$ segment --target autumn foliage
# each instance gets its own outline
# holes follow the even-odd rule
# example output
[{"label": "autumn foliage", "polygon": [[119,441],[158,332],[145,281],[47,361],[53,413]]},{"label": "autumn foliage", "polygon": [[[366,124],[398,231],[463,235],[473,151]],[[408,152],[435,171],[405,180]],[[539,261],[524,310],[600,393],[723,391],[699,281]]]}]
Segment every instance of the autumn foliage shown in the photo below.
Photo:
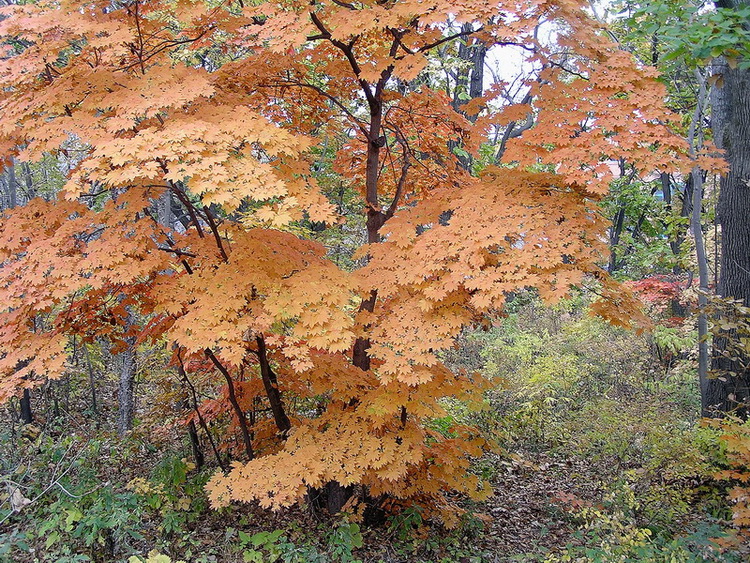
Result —
[{"label": "autumn foliage", "polygon": [[[468,471],[468,456],[479,455],[485,445],[468,426],[441,433],[423,422],[443,414],[443,396],[479,403],[485,383],[479,374],[450,372],[440,360],[462,329],[501,309],[508,294],[530,286],[552,302],[586,279],[599,284],[599,311],[628,325],[635,301],[601,272],[605,224],[596,207],[610,176],[607,160],[623,158],[645,171],[690,166],[681,155],[685,146],[664,126],[663,91],[652,70],[641,68],[607,40],[576,0],[497,2],[478,0],[336,0],[252,2],[63,0],[5,8],[0,33],[7,40],[0,75],[0,146],[3,154],[31,161],[51,152],[67,159],[72,171],[62,194],[52,203],[38,199],[5,215],[0,232],[0,400],[65,373],[66,348],[73,334],[85,341],[106,338],[123,348],[129,338],[166,344],[173,353],[172,366],[185,378],[211,373],[218,395],[202,407],[206,417],[228,414],[243,460],[209,481],[210,496],[216,507],[237,500],[278,508],[300,501],[311,487],[361,485],[373,499],[385,495],[440,509],[446,521],[454,516],[443,494],[454,490],[481,498],[490,489]],[[529,80],[532,103],[507,105],[495,86],[457,112],[444,92],[419,80],[435,48],[459,41],[518,46],[539,72]],[[324,194],[317,168],[322,151],[341,181],[359,191],[368,240],[357,252],[360,267],[348,272],[330,260],[323,245],[308,240],[301,225],[313,222],[334,230],[342,220]],[[456,146],[476,157],[489,128],[525,118],[531,111],[536,125],[509,143],[501,163],[467,170],[453,153]],[[153,209],[166,198],[173,200],[183,221],[164,225]],[[543,21],[554,27],[556,42],[540,40],[536,31]]]}]

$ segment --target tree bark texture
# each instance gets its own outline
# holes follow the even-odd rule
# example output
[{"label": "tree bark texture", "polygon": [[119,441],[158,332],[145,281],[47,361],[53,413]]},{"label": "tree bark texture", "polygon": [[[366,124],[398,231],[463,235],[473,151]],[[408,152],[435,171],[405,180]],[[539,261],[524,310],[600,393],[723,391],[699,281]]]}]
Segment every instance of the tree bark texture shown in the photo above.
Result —
[{"label": "tree bark texture", "polygon": [[[750,305],[750,187],[748,183],[750,179],[750,71],[738,67],[733,69],[722,59],[716,59],[713,72],[721,75],[721,80],[712,93],[712,126],[716,146],[724,150],[729,166],[729,172],[721,181],[717,212],[721,230],[721,255],[718,293],[721,297],[741,300],[745,306]],[[714,350],[711,368],[715,376],[708,381],[706,399],[708,411],[720,414],[735,411],[742,415],[747,415],[747,404],[750,397],[750,375],[747,368],[747,358],[743,355],[730,352],[731,342],[735,336],[731,331],[726,331],[714,339]],[[745,2],[733,2],[731,7],[735,7]]]},{"label": "tree bark texture", "polygon": [[188,426],[188,434],[190,441],[193,455],[197,469],[201,469],[206,461],[200,445],[200,441],[195,423],[191,420]]},{"label": "tree bark texture", "polygon": [[28,389],[24,389],[23,394],[20,400],[20,413],[21,419],[24,424],[31,424],[33,421],[33,416],[31,407],[30,396],[30,392]]},{"label": "tree bark texture", "polygon": [[262,379],[274,418],[275,423],[279,431],[285,436],[291,428],[291,423],[284,409],[278,385],[277,377],[273,371],[269,362],[264,337],[259,335],[256,338],[261,375]]},{"label": "tree bark texture", "polygon": [[133,425],[135,406],[134,388],[136,372],[135,339],[131,337],[127,339],[128,345],[127,349],[121,354],[122,364],[120,374],[118,392],[118,434],[122,436],[127,432],[132,429]]},{"label": "tree bark texture", "polygon": [[708,409],[707,397],[708,383],[708,327],[706,311],[708,286],[708,266],[702,229],[701,218],[703,183],[701,172],[696,166],[691,172],[693,184],[693,201],[691,217],[691,227],[694,237],[699,278],[699,284],[700,292],[698,297],[699,309],[697,322],[699,351],[698,362],[699,387],[701,399],[701,409],[705,416]]}]

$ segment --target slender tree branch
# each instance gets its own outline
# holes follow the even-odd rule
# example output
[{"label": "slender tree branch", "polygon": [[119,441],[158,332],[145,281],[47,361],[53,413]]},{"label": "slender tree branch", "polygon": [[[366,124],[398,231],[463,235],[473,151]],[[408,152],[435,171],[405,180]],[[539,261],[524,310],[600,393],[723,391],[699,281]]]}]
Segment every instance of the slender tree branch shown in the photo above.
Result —
[{"label": "slender tree branch", "polygon": [[181,354],[180,348],[178,348],[176,352],[176,356],[178,360],[178,372],[189,389],[190,389],[193,401],[193,408],[198,418],[199,423],[207,436],[213,452],[219,465],[223,471],[226,471],[226,467],[220,455],[213,439],[213,437],[208,428],[208,426],[199,409],[196,389],[188,377]]},{"label": "slender tree branch", "polygon": [[[196,209],[183,192],[176,184],[176,183],[170,180],[165,180],[169,189],[174,193],[179,200],[185,207],[189,214],[194,225],[195,225],[200,238],[204,238],[204,233],[197,216]],[[169,171],[165,162],[161,158],[157,158],[156,160],[165,175]]]},{"label": "slender tree branch", "polygon": [[228,262],[229,261],[227,252],[225,250],[216,224],[212,214],[210,210],[207,206],[203,206],[203,210],[206,216],[207,221],[214,236],[217,245],[224,262]]},{"label": "slender tree branch", "polygon": [[397,44],[406,52],[411,55],[417,54],[415,53],[419,52],[411,49],[403,43],[402,38],[404,33],[389,27],[388,29],[389,33],[393,36]]},{"label": "slender tree branch", "polygon": [[276,425],[284,437],[291,428],[291,423],[284,409],[280,394],[278,387],[278,382],[275,374],[272,370],[268,358],[264,337],[261,335],[256,335],[256,341],[258,348],[257,354],[259,361],[262,380],[267,394]]},{"label": "slender tree branch", "polygon": [[396,210],[403,195],[406,180],[408,171],[411,166],[411,161],[408,155],[408,149],[406,145],[402,143],[403,155],[403,163],[400,177],[396,187],[393,199],[388,209],[384,215],[384,222],[393,217]]},{"label": "slender tree branch", "polygon": [[173,253],[179,256],[186,256],[195,258],[197,255],[193,253],[186,251],[180,250],[175,248],[163,247],[157,247],[159,250],[164,251],[169,253]]},{"label": "slender tree branch", "polygon": [[356,38],[347,44],[332,38],[331,34],[319,18],[315,12],[310,12],[311,20],[321,33],[320,37],[315,37],[328,40],[343,53],[350,65],[360,85],[371,108],[377,105],[376,98],[370,88],[370,84],[367,81],[360,77],[361,69],[353,53],[353,48]]},{"label": "slender tree branch", "polygon": [[238,421],[243,439],[247,456],[251,461],[255,456],[245,415],[238,402],[233,381],[227,369],[221,363],[209,347],[204,350],[206,356],[207,356],[224,377],[227,383],[229,399]]},{"label": "slender tree branch", "polygon": [[[423,46],[418,49],[417,52],[424,52],[436,47],[444,43],[449,42],[460,37],[472,35],[482,30],[484,28],[481,26],[474,30],[465,30],[440,39],[432,43]],[[514,45],[516,43],[508,43]]]},{"label": "slender tree branch", "polygon": [[[178,256],[185,256],[196,257],[196,255],[192,253],[180,250],[175,248],[175,243],[168,234],[161,226],[159,222],[152,214],[148,208],[144,211],[160,229],[165,237],[170,248],[157,247],[161,250],[174,253]],[[193,272],[192,268],[188,262],[184,259],[180,259],[182,264],[188,274],[192,274]]]},{"label": "slender tree branch", "polygon": [[352,10],[357,10],[356,6],[350,3],[342,1],[343,0],[331,0],[333,3],[341,7],[343,7]]},{"label": "slender tree branch", "polygon": [[274,83],[260,86],[277,87],[294,86],[311,89],[328,99],[343,111],[353,121],[356,126],[365,137],[369,138],[369,134],[367,130],[360,120],[334,96],[318,86],[302,82],[291,80],[286,80],[283,82]]}]

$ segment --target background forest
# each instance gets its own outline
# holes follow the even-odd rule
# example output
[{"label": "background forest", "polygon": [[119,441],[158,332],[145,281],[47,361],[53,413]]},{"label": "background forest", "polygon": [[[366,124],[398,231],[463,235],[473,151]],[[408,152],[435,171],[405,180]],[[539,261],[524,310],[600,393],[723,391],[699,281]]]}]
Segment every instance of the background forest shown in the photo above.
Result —
[{"label": "background forest", "polygon": [[109,0],[40,2],[6,0],[0,16],[0,152],[0,512],[0,562],[396,562],[571,561],[738,562],[750,559],[750,349],[750,6],[745,0],[617,2],[356,1]]}]

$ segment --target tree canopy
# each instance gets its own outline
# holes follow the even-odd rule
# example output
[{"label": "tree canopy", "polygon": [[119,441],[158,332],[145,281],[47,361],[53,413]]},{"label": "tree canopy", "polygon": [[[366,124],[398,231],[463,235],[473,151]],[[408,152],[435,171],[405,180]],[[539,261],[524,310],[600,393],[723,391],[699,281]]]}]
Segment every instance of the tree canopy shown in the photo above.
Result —
[{"label": "tree canopy", "polygon": [[[449,523],[457,516],[444,495],[455,490],[481,498],[489,488],[468,471],[468,456],[480,454],[485,443],[468,425],[440,432],[424,422],[442,415],[444,396],[479,402],[486,382],[477,374],[450,371],[441,360],[461,330],[501,311],[508,295],[532,287],[547,301],[556,301],[587,279],[598,284],[597,312],[627,326],[639,318],[636,300],[601,270],[607,224],[598,206],[612,176],[611,161],[626,160],[640,173],[692,168],[685,142],[670,130],[657,71],[639,64],[606,37],[580,1],[286,0],[263,2],[62,0],[4,8],[0,30],[5,42],[0,78],[0,152],[26,162],[57,154],[71,170],[61,195],[51,201],[36,199],[7,213],[0,228],[0,400],[63,374],[72,336],[85,343],[106,337],[121,351],[132,342],[166,342],[176,370],[221,378],[218,396],[203,405],[204,414],[232,411],[231,431],[246,459],[215,475],[207,487],[216,507],[238,499],[276,508],[300,501],[311,487],[362,485],[372,497],[407,499],[438,510]],[[450,97],[429,79],[431,56],[454,42],[520,50],[528,67],[523,103],[508,103],[500,83],[455,110]],[[367,233],[349,268],[337,265],[314,232],[340,229],[343,219],[328,196],[331,178],[354,191]],[[488,162],[482,150],[492,128],[506,128],[531,116],[534,125],[508,141],[500,162]],[[160,219],[156,204],[167,200],[177,219]]]}]

